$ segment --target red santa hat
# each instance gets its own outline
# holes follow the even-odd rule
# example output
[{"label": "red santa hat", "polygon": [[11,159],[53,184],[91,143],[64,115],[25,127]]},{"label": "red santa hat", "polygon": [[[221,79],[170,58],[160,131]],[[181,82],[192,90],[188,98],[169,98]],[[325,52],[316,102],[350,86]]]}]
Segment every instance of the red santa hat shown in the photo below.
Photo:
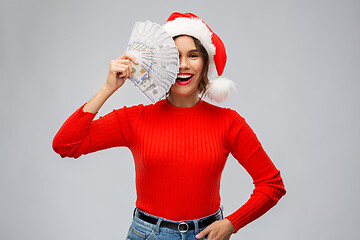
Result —
[{"label": "red santa hat", "polygon": [[173,37],[180,35],[188,35],[197,38],[205,48],[209,56],[209,70],[208,75],[211,75],[215,67],[218,75],[216,79],[209,80],[209,84],[205,93],[205,96],[209,97],[212,101],[220,102],[224,101],[231,93],[235,91],[235,83],[232,81],[221,76],[224,70],[227,58],[224,44],[221,40],[210,28],[204,21],[194,14],[190,13],[183,13],[175,12],[170,15],[167,21],[162,27]]}]

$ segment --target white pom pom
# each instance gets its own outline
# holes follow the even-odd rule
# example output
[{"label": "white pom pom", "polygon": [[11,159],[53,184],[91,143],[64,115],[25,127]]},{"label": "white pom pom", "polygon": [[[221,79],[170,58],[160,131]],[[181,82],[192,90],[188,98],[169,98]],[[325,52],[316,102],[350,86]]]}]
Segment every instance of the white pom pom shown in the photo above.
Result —
[{"label": "white pom pom", "polygon": [[232,81],[228,79],[223,77],[218,77],[220,78],[214,79],[209,81],[209,85],[206,91],[205,96],[214,101],[219,103],[222,102],[227,99],[228,96],[232,93],[236,91],[235,83]]}]

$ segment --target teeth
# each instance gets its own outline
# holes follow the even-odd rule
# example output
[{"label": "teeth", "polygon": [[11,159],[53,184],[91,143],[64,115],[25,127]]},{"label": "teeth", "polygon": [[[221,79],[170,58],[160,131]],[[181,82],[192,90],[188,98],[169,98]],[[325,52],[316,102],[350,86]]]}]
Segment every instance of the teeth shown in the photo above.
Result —
[{"label": "teeth", "polygon": [[192,76],[193,75],[185,74],[181,74],[180,76],[180,74],[176,76],[179,78],[188,78]]}]

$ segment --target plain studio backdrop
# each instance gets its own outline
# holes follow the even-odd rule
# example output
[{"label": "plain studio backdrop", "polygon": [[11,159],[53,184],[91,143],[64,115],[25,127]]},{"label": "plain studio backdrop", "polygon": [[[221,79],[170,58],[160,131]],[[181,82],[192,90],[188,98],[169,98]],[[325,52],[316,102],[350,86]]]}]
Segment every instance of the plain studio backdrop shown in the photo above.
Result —
[{"label": "plain studio backdrop", "polygon": [[[222,39],[226,45],[228,60],[224,75],[236,82],[237,92],[219,106],[232,108],[239,112],[254,130],[266,151],[282,174],[288,192],[277,205],[262,217],[239,231],[232,239],[290,239],[294,240],[313,239],[360,239],[360,174],[359,142],[360,38],[360,2],[347,0],[205,1],[92,1],[0,0],[0,110],[0,240],[72,240],[125,239],[130,224],[135,203],[134,165],[131,153],[128,148],[116,148],[86,155],[75,161],[68,158],[63,159],[52,150],[52,139],[64,121],[78,108],[92,97],[105,83],[110,61],[124,53],[134,22],[148,20],[162,24],[173,11],[192,12],[200,16]],[[222,202],[227,216],[245,203],[253,189],[252,179],[230,154],[221,183]],[[149,100],[129,81],[108,100],[97,116],[103,115],[117,108],[139,104],[150,104]]]}]

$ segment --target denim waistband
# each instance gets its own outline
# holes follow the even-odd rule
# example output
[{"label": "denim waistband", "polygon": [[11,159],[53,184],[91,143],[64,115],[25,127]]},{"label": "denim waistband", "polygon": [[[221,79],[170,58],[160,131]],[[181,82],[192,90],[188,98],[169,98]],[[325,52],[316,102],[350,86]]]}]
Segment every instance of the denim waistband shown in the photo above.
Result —
[{"label": "denim waistband", "polygon": [[[192,220],[178,221],[174,221],[159,217],[149,214],[139,209],[140,208],[135,208],[133,214],[133,221],[134,221],[142,225],[155,231],[156,234],[158,234],[160,230],[165,232],[172,233],[179,233],[179,230],[165,227],[160,227],[161,222],[164,221],[172,222],[177,224],[181,222],[187,222],[185,223],[193,222],[195,227],[195,229],[187,231],[190,233],[194,234],[194,230],[196,234],[200,232],[199,225],[198,226],[199,221],[204,220],[217,214],[220,212],[221,214],[221,219],[223,219],[223,210],[222,205],[215,213],[205,217],[197,219]],[[136,216],[136,211],[138,211],[148,216],[150,216],[157,219],[157,223],[155,224],[150,223],[145,221],[141,219]]]}]

